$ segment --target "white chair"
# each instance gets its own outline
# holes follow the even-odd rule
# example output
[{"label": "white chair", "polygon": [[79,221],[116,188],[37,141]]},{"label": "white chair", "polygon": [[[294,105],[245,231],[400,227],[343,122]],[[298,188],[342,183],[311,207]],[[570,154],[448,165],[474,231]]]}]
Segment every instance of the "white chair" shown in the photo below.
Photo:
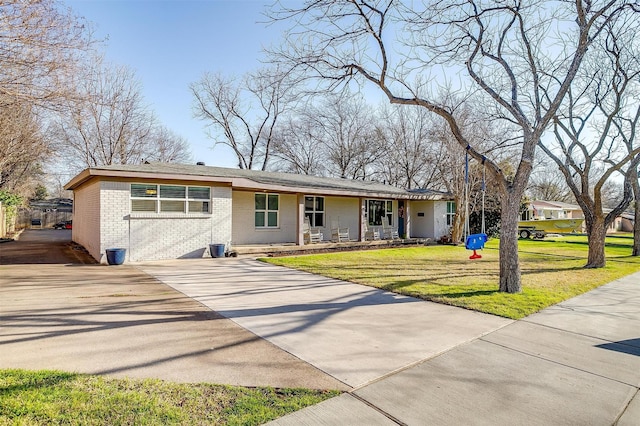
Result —
[{"label": "white chair", "polygon": [[339,221],[332,221],[331,230],[332,235],[331,236],[331,240],[334,242],[342,242],[349,241],[349,227],[340,227]]},{"label": "white chair", "polygon": [[390,226],[384,226],[383,224],[383,236],[385,239],[389,239],[393,240],[400,239],[399,234],[397,229]]},{"label": "white chair", "polygon": [[303,235],[305,244],[315,243],[319,243],[323,241],[323,234],[319,228],[314,228],[310,226],[309,220],[306,216],[303,223]]},{"label": "white chair", "polygon": [[367,223],[365,220],[364,225],[364,237],[366,241],[380,240],[381,238],[380,232],[379,228],[369,228]]}]

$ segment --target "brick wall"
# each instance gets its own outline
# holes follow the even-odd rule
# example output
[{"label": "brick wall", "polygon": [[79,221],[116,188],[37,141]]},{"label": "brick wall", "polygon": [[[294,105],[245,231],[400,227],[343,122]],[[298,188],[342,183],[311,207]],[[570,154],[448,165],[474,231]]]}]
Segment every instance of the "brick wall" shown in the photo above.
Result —
[{"label": "brick wall", "polygon": [[127,248],[127,261],[137,262],[142,261],[209,256],[210,243],[228,243],[231,239],[231,189],[227,187],[211,187],[211,214],[194,214],[178,213],[172,214],[130,213],[130,183],[103,181],[101,188],[101,230],[102,240],[99,253],[104,253],[107,248]]},{"label": "brick wall", "polygon": [[95,259],[100,260],[102,251],[100,244],[100,182],[97,181],[83,186],[74,191],[74,206],[72,236],[72,240],[83,246]]},{"label": "brick wall", "polygon": [[129,258],[129,252],[131,248],[129,242],[129,225],[130,201],[130,187],[129,183],[124,182],[102,181],[100,189],[100,226],[101,238],[100,251],[103,255],[108,248],[123,248],[127,249],[127,258]]}]

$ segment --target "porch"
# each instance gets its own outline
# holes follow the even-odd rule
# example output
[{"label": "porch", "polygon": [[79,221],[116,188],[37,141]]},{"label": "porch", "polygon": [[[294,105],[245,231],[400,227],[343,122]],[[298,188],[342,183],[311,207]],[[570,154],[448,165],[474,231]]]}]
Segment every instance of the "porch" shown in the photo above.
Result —
[{"label": "porch", "polygon": [[292,243],[256,244],[248,244],[236,245],[232,244],[232,248],[238,255],[257,256],[265,256],[269,257],[295,255],[300,255],[329,252],[361,250],[390,248],[406,246],[430,245],[435,243],[431,238],[409,238],[406,239],[365,241],[327,242],[299,245]]}]

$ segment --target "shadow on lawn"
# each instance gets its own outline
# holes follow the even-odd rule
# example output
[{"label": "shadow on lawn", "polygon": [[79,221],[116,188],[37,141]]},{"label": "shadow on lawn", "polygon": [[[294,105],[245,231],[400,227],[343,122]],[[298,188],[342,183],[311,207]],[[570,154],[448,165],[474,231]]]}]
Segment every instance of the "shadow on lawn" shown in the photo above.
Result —
[{"label": "shadow on lawn", "polygon": [[[439,300],[443,298],[449,298],[453,299],[476,296],[492,295],[500,292],[497,288],[495,289],[489,289],[448,292],[414,292],[406,290],[402,293],[410,296],[426,300]],[[447,284],[439,284],[433,281],[427,282],[424,280],[404,280],[391,283],[380,288],[387,291],[397,292],[401,289],[417,284],[424,283],[428,285],[443,286],[450,286]]]},{"label": "shadow on lawn", "polygon": [[66,381],[72,380],[76,378],[78,374],[55,371],[50,371],[32,372],[24,370],[0,370],[0,380],[11,384],[0,385],[0,394],[8,394],[16,392],[21,392],[33,389],[52,387]]},{"label": "shadow on lawn", "polygon": [[496,294],[500,292],[498,288],[493,290],[478,290],[462,292],[448,293],[444,293],[429,295],[431,301],[433,300],[444,297],[451,299],[455,299],[468,297],[479,296],[487,296]]}]

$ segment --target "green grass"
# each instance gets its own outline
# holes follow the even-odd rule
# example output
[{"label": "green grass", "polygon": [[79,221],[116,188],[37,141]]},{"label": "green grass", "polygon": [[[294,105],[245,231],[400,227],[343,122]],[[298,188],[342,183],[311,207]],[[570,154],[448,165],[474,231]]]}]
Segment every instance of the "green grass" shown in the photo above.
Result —
[{"label": "green grass", "polygon": [[608,282],[640,270],[640,258],[630,256],[632,237],[626,236],[607,238],[607,267],[599,269],[584,269],[588,248],[585,236],[571,236],[541,241],[531,240],[520,240],[519,247],[522,275],[522,292],[516,295],[498,292],[499,267],[498,260],[498,240],[490,240],[482,252],[482,260],[468,260],[469,253],[463,246],[445,246],[413,247],[322,254],[262,259],[268,262],[429,300],[515,319],[523,318],[544,308],[588,291]]},{"label": "green grass", "polygon": [[30,425],[53,424],[84,425],[196,425],[200,424],[225,425],[258,425],[337,395],[339,391],[320,391],[301,389],[248,388],[206,384],[179,384],[155,380],[139,380],[119,379],[52,371],[0,370],[0,425]]}]

